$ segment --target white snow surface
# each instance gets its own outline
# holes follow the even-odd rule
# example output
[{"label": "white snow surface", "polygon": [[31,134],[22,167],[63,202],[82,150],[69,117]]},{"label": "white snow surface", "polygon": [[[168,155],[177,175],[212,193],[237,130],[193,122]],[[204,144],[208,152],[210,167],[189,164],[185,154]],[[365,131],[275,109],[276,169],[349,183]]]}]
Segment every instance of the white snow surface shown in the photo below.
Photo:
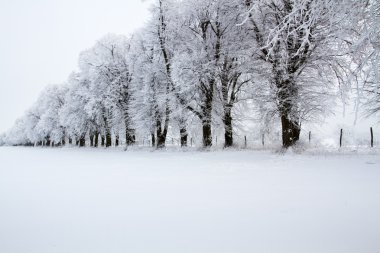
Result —
[{"label": "white snow surface", "polygon": [[380,253],[380,155],[346,154],[313,155],[309,154],[278,154],[268,151],[163,152],[92,149],[62,148],[53,149],[10,147],[0,147],[0,253],[53,253],[57,252],[68,253],[126,252],[133,253],[207,253],[280,253],[284,252],[331,253]]}]

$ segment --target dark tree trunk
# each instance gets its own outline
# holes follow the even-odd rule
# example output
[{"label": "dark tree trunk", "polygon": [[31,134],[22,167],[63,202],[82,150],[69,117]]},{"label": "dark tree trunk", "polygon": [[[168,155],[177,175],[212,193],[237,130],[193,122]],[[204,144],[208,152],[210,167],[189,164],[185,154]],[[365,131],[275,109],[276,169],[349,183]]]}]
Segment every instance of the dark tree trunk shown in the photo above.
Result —
[{"label": "dark tree trunk", "polygon": [[91,133],[89,137],[90,139],[90,147],[93,147],[94,145],[94,134]]},{"label": "dark tree trunk", "polygon": [[105,145],[105,136],[103,135],[101,135],[101,146],[104,147]]},{"label": "dark tree trunk", "polygon": [[126,140],[126,145],[129,146],[135,144],[135,131],[134,129],[130,129],[126,128],[125,136]]},{"label": "dark tree trunk", "polygon": [[225,148],[233,146],[233,135],[231,110],[230,106],[225,109],[224,116],[224,121],[225,135],[225,145],[223,146],[227,147]]},{"label": "dark tree trunk", "polygon": [[107,129],[106,132],[106,147],[110,147],[112,146],[112,142],[111,133],[109,129]]},{"label": "dark tree trunk", "polygon": [[97,131],[95,131],[94,136],[94,147],[98,147],[99,141],[99,132]]},{"label": "dark tree trunk", "polygon": [[61,145],[64,146],[66,145],[65,137],[63,137],[61,141]]},{"label": "dark tree trunk", "polygon": [[72,139],[73,138],[69,137],[69,144],[72,144]]},{"label": "dark tree trunk", "polygon": [[152,147],[155,147],[156,145],[156,140],[155,135],[153,132],[151,135],[152,145]]},{"label": "dark tree trunk", "polygon": [[157,148],[164,148],[165,146],[166,139],[166,135],[160,134],[162,133],[158,134],[157,132]]},{"label": "dark tree trunk", "polygon": [[[158,120],[156,122],[156,130],[157,142],[157,146],[155,146],[159,149],[164,148],[165,146],[166,139],[167,133],[168,122],[165,122],[165,125],[163,130],[161,126],[161,122],[162,121]],[[169,110],[167,106],[166,116],[166,120],[168,120],[169,113],[168,109]]]},{"label": "dark tree trunk", "polygon": [[202,126],[203,142],[203,147],[211,147],[212,145],[212,140],[211,129],[211,125],[210,123],[206,121],[207,122],[203,122]]},{"label": "dark tree trunk", "polygon": [[288,148],[294,145],[299,139],[301,129],[299,123],[295,121],[289,119],[287,115],[283,115],[281,116],[282,130],[282,136],[283,146],[284,148]]},{"label": "dark tree trunk", "polygon": [[206,98],[204,106],[202,112],[202,123],[203,143],[203,147],[207,148],[212,146],[212,133],[211,129],[212,113],[212,107],[214,88],[215,81],[216,80],[213,79],[209,80],[210,89],[209,90],[206,94]]},{"label": "dark tree trunk", "polygon": [[298,90],[294,81],[290,79],[283,78],[283,72],[278,72],[275,80],[279,91],[277,96],[279,103],[279,110],[281,119],[282,133],[282,142],[284,148],[288,148],[294,145],[299,139],[301,128],[298,118],[297,111],[297,106],[296,102],[298,101]]},{"label": "dark tree trunk", "polygon": [[116,135],[115,138],[115,146],[118,147],[119,145],[119,135]]},{"label": "dark tree trunk", "polygon": [[188,134],[186,128],[181,128],[180,131],[181,147],[187,147],[188,138]]},{"label": "dark tree trunk", "polygon": [[212,103],[212,98],[210,94],[207,97],[204,109],[203,110],[202,127],[203,143],[203,147],[207,148],[212,146],[212,129],[211,125]]},{"label": "dark tree trunk", "polygon": [[79,146],[81,147],[85,147],[85,134],[82,134],[79,140]]},{"label": "dark tree trunk", "polygon": [[[104,121],[105,138],[105,146],[108,147],[112,146],[111,130],[109,126],[109,123],[107,118],[104,113],[103,119]],[[102,145],[103,147],[103,144]]]},{"label": "dark tree trunk", "polygon": [[165,65],[166,72],[167,78],[168,76],[168,81],[166,85],[166,107],[165,114],[164,127],[162,130],[161,124],[161,120],[157,120],[157,148],[164,148],[165,146],[166,138],[168,129],[170,112],[169,104],[169,100],[168,96],[173,86],[172,78],[171,61],[169,52],[167,50],[165,38],[166,28],[164,13],[162,7],[162,1],[159,1],[160,13],[160,24],[158,32],[158,36],[160,47],[163,57]]},{"label": "dark tree trunk", "polygon": [[79,146],[79,139],[76,139],[76,146]]},{"label": "dark tree trunk", "polygon": [[46,146],[50,147],[51,143],[50,136],[47,136],[46,139],[46,143],[45,144]]}]

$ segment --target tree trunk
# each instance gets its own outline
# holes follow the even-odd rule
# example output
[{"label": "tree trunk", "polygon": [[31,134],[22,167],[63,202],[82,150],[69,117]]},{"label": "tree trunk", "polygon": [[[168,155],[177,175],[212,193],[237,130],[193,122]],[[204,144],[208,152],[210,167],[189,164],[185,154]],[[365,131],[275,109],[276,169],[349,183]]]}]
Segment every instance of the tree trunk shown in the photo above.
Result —
[{"label": "tree trunk", "polygon": [[118,133],[115,137],[115,146],[118,147],[119,145],[119,137]]},{"label": "tree trunk", "polygon": [[188,135],[186,128],[181,128],[180,131],[181,147],[187,147]]},{"label": "tree trunk", "polygon": [[106,132],[106,147],[110,147],[112,146],[112,142],[111,133],[109,129],[107,129]]},{"label": "tree trunk", "polygon": [[212,111],[212,99],[210,98],[209,97],[206,101],[206,106],[205,106],[203,111],[202,126],[203,142],[203,146],[204,148],[211,147],[212,145],[212,136],[211,117]]},{"label": "tree trunk", "polygon": [[101,135],[101,146],[104,147],[105,145],[105,136],[103,135]]},{"label": "tree trunk", "polygon": [[126,141],[126,145],[129,146],[134,144],[135,142],[135,130],[133,129],[126,128],[125,135]]},{"label": "tree trunk", "polygon": [[50,147],[51,143],[50,136],[47,136],[46,139],[46,143],[45,144],[46,146]]},{"label": "tree trunk", "polygon": [[152,147],[155,147],[156,145],[156,140],[155,135],[153,132],[151,135],[152,143]]},{"label": "tree trunk", "polygon": [[61,141],[61,145],[64,146],[66,145],[66,141],[64,136]]},{"label": "tree trunk", "polygon": [[[166,138],[167,134],[167,122],[165,122],[165,126],[163,130],[162,131],[161,122],[162,121],[158,120],[156,122],[156,128],[157,144],[156,148],[160,149],[165,147]],[[167,113],[166,111],[167,115],[166,117],[168,117],[168,111]]]},{"label": "tree trunk", "polygon": [[90,147],[93,147],[94,145],[94,134],[91,133],[90,136]]},{"label": "tree trunk", "polygon": [[103,116],[104,122],[105,138],[105,146],[108,147],[112,146],[111,129],[110,129],[107,117]]},{"label": "tree trunk", "polygon": [[81,147],[85,147],[85,134],[82,134],[79,140],[79,146]]},{"label": "tree trunk", "polygon": [[276,73],[276,84],[279,91],[277,96],[279,103],[279,111],[281,119],[282,131],[282,140],[284,148],[288,148],[294,145],[299,139],[301,128],[298,118],[297,111],[297,102],[299,98],[298,94],[298,90],[294,80],[287,78],[283,78],[284,73],[280,71]]},{"label": "tree trunk", "polygon": [[161,133],[157,133],[157,148],[164,148],[165,146],[166,139],[166,135],[164,135]]},{"label": "tree trunk", "polygon": [[73,138],[69,137],[69,144],[72,144],[72,139]]},{"label": "tree trunk", "polygon": [[212,113],[212,108],[213,96],[215,80],[214,79],[210,80],[209,79],[210,90],[207,92],[206,97],[205,103],[203,108],[202,117],[202,123],[203,143],[203,147],[207,148],[212,146],[212,135],[211,131]]},{"label": "tree trunk", "polygon": [[203,143],[203,147],[211,147],[212,145],[211,125],[208,121],[204,121],[202,124]]},{"label": "tree trunk", "polygon": [[224,119],[225,137],[225,144],[224,146],[225,148],[233,146],[233,135],[231,110],[230,106],[225,109],[224,115]]},{"label": "tree trunk", "polygon": [[99,141],[99,132],[97,131],[95,131],[94,136],[94,147],[98,147]]},{"label": "tree trunk", "polygon": [[288,148],[294,145],[299,139],[301,129],[299,123],[295,121],[290,120],[287,115],[283,115],[281,116],[282,128],[282,136],[283,146],[284,148]]}]

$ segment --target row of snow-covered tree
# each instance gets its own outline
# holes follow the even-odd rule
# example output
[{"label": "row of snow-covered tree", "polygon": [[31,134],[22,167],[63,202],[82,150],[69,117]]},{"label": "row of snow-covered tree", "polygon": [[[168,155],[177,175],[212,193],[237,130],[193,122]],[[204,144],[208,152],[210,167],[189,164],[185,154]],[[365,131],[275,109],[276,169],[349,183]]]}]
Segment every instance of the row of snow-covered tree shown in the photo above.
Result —
[{"label": "row of snow-covered tree", "polygon": [[201,136],[203,147],[211,147],[214,128],[223,128],[226,148],[234,144],[235,125],[248,112],[265,124],[276,121],[282,130],[282,142],[284,147],[290,147],[299,140],[302,122],[317,120],[328,113],[337,97],[345,97],[348,91],[353,89],[366,114],[372,115],[380,111],[380,3],[376,0],[158,0],[152,10],[152,17],[145,27],[129,37],[108,35],[97,42],[92,48],[81,53],[79,59],[79,70],[71,75],[65,84],[47,87],[33,106],[2,139],[4,143],[18,145],[64,145],[69,142],[77,145],[106,146],[123,144],[132,145],[139,136],[150,136],[151,144],[159,148],[164,147],[169,132],[179,137],[182,147],[187,145],[189,131]]}]

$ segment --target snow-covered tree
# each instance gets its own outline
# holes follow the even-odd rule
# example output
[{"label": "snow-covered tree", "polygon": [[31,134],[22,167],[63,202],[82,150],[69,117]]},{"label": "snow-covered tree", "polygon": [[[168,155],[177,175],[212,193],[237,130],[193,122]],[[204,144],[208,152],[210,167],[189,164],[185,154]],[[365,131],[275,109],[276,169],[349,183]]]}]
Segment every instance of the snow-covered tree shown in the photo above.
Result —
[{"label": "snow-covered tree", "polygon": [[[39,116],[38,121],[34,129],[40,136],[44,136],[46,139],[48,147],[51,143],[57,145],[64,145],[65,143],[66,132],[65,127],[61,124],[59,116],[59,110],[63,107],[67,90],[65,86],[57,85],[51,85],[46,88],[42,93],[39,98],[37,102],[37,106],[39,111]],[[30,120],[36,117],[29,112]]]},{"label": "snow-covered tree", "polygon": [[69,142],[75,140],[76,144],[80,146],[85,146],[86,136],[88,130],[90,126],[94,124],[93,119],[91,119],[85,109],[88,102],[87,96],[89,88],[89,81],[85,79],[82,79],[79,73],[73,73],[68,80],[69,90],[66,95],[65,99],[65,103],[60,112],[60,121],[62,125],[66,128],[67,133],[69,136]]},{"label": "snow-covered tree", "polygon": [[177,40],[181,41],[181,45],[177,50],[173,63],[175,82],[173,82],[176,97],[183,106],[199,118],[202,124],[203,143],[205,147],[212,145],[212,122],[222,121],[225,132],[225,147],[233,146],[233,126],[232,122],[233,106],[243,97],[247,95],[243,90],[246,84],[250,83],[256,68],[254,60],[251,56],[253,51],[247,27],[238,26],[243,7],[239,1],[218,0],[220,1],[189,1],[184,4],[177,20],[181,23],[174,32]]},{"label": "snow-covered tree", "polygon": [[183,26],[179,37],[183,44],[176,56],[175,65],[175,80],[174,87],[177,98],[184,106],[198,117],[202,125],[202,132],[203,146],[208,147],[212,145],[212,114],[216,96],[216,87],[218,80],[217,64],[221,57],[221,52],[220,52],[222,32],[218,18],[217,1],[191,1],[184,3]]},{"label": "snow-covered tree", "polygon": [[189,133],[196,137],[202,135],[202,147],[210,147],[213,142],[212,134],[217,135],[224,131],[225,147],[234,146],[234,134],[238,132],[237,127],[247,113],[261,121],[259,131],[268,131],[275,121],[281,121],[283,147],[290,147],[299,140],[302,122],[319,119],[327,114],[338,96],[348,99],[347,91],[353,88],[357,90],[356,105],[365,103],[367,116],[380,112],[380,41],[380,6],[378,0],[348,0],[344,1],[312,0],[156,0],[152,8],[150,21],[130,38],[109,34],[97,41],[94,46],[80,54],[78,71],[71,75],[64,86],[50,86],[42,92],[37,101],[6,135],[2,137],[2,142],[14,145],[26,144],[45,145],[69,143],[74,139],[79,146],[84,146],[89,138],[89,146],[99,146],[99,136],[102,146],[120,145],[120,135],[125,136],[126,145],[132,145],[136,138],[151,138],[152,145],[159,148],[164,147],[168,136],[180,136],[181,146],[186,146]]},{"label": "snow-covered tree", "polygon": [[366,9],[364,22],[362,23],[362,27],[358,41],[353,46],[356,50],[360,52],[360,60],[357,64],[357,73],[354,73],[358,76],[359,82],[362,84],[357,86],[358,87],[357,91],[358,107],[362,102],[366,110],[364,115],[369,116],[378,115],[380,111],[380,2],[375,0],[370,0]]},{"label": "snow-covered tree", "polygon": [[[149,24],[136,39],[134,50],[135,55],[137,55],[135,69],[137,86],[140,87],[138,94],[139,99],[135,103],[141,110],[138,117],[140,122],[146,127],[152,137],[152,144],[160,148],[164,147],[169,129],[169,125],[175,117],[171,118],[173,111],[176,107],[173,94],[174,81],[173,78],[173,58],[178,41],[174,36],[174,28],[177,21],[175,18],[176,2],[167,0],[158,0],[152,12],[153,16]],[[181,135],[182,145],[186,145],[187,139],[187,133],[185,120],[177,114],[179,121]]]},{"label": "snow-covered tree", "polygon": [[131,101],[133,97],[131,86],[132,80],[131,63],[128,57],[130,45],[126,37],[113,35],[110,34],[104,37],[96,43],[94,47],[82,53],[80,57],[80,76],[89,82],[86,98],[87,102],[85,108],[87,113],[97,127],[90,131],[90,137],[95,135],[95,140],[99,132],[104,136],[106,148],[112,145],[112,132],[114,132],[115,138],[115,143],[119,143],[119,131],[122,124],[124,126],[125,142],[128,146],[134,143],[134,131],[130,108]]},{"label": "snow-covered tree", "polygon": [[351,38],[355,33],[356,29],[355,25],[359,22],[366,1],[296,0],[259,0],[255,1],[247,0],[245,3],[250,11],[243,25],[248,25],[254,35],[253,45],[257,50],[257,58],[270,65],[272,76],[270,82],[274,96],[277,113],[281,119],[283,147],[288,147],[296,143],[300,135],[302,120],[320,113],[325,113],[328,97],[336,82],[341,81],[345,73],[350,71],[350,66],[347,62],[350,52],[349,46]]}]

